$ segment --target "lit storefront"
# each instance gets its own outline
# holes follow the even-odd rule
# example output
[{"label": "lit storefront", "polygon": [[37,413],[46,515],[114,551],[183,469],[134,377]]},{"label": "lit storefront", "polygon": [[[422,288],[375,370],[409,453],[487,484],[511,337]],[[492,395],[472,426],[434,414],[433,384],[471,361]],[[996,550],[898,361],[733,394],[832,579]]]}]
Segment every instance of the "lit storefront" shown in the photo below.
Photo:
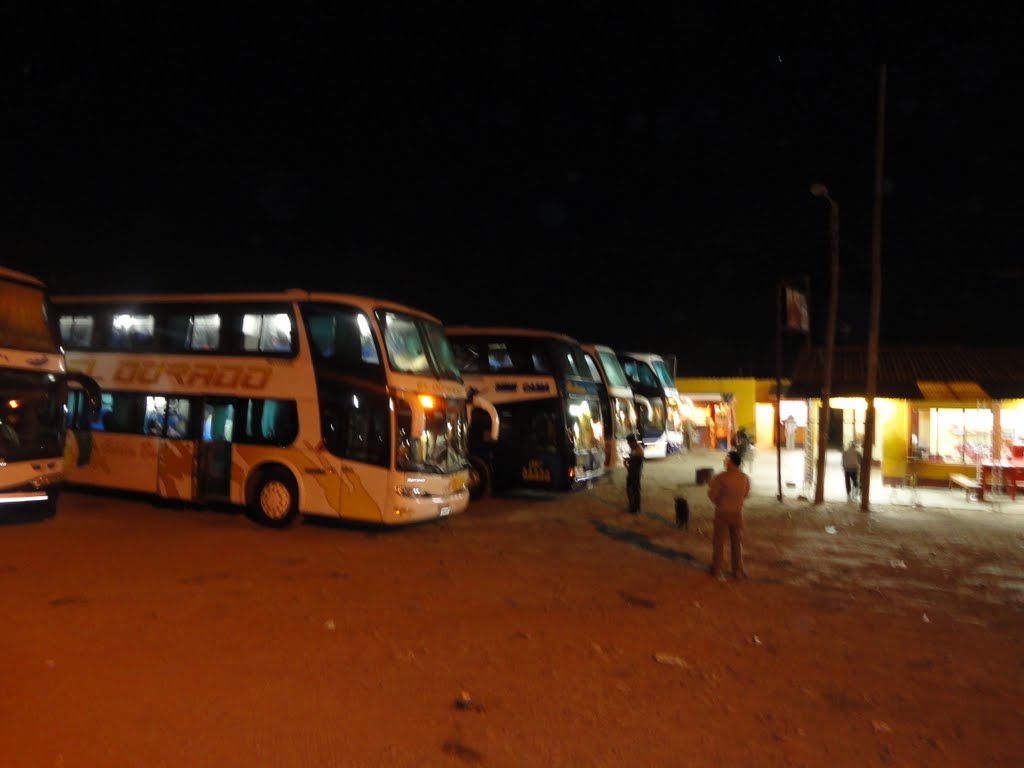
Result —
[{"label": "lit storefront", "polygon": [[[980,480],[994,466],[1019,464],[1024,458],[1024,349],[1008,350],[912,347],[879,350],[875,440],[872,450],[873,463],[880,466],[883,483],[948,487],[951,477],[959,474]],[[862,440],[865,415],[863,348],[837,349],[835,369],[840,372],[833,384],[830,407],[843,413],[843,441]],[[821,350],[808,350],[798,362],[788,393],[811,397],[811,431],[813,440],[817,430],[814,417],[820,401]]]}]

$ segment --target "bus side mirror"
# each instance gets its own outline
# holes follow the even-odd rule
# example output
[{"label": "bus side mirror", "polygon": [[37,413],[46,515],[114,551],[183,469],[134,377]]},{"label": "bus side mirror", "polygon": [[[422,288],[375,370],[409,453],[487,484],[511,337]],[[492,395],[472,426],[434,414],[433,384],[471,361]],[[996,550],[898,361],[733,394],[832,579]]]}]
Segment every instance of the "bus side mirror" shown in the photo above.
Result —
[{"label": "bus side mirror", "polygon": [[491,402],[484,398],[479,396],[478,390],[470,388],[469,393],[469,409],[468,418],[472,422],[472,411],[478,408],[487,413],[490,417],[490,430],[489,437],[492,442],[499,440],[500,427],[499,415],[495,407]]},{"label": "bus side mirror", "polygon": [[634,400],[646,410],[646,414],[645,418],[649,420],[653,414],[653,408],[649,400],[645,397],[641,395],[634,395]]},{"label": "bus side mirror", "polygon": [[75,371],[69,371],[66,376],[68,382],[73,382],[79,385],[82,389],[84,393],[85,419],[90,422],[94,421],[97,417],[101,408],[101,388],[95,379],[81,372]]}]

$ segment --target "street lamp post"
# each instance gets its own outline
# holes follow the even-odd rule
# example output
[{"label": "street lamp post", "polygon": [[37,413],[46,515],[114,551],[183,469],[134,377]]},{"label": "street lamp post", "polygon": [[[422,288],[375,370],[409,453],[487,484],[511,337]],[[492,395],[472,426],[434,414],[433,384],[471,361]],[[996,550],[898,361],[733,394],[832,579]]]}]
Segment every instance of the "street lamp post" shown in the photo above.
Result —
[{"label": "street lamp post", "polygon": [[810,189],[812,195],[827,200],[830,205],[830,226],[831,276],[825,345],[825,354],[822,389],[822,401],[819,413],[817,466],[816,473],[815,504],[821,504],[824,500],[825,461],[828,441],[828,431],[830,419],[830,405],[835,332],[838,299],[839,261],[839,213],[838,204],[830,195],[826,186],[820,183],[814,183]]}]

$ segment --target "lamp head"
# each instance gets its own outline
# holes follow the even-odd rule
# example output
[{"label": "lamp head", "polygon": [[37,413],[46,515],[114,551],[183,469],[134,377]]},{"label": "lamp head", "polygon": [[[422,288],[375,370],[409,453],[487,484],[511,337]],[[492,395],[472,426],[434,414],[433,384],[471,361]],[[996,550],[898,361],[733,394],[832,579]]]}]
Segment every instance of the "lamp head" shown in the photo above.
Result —
[{"label": "lamp head", "polygon": [[810,188],[811,194],[815,196],[831,200],[827,187],[821,183],[813,183]]}]

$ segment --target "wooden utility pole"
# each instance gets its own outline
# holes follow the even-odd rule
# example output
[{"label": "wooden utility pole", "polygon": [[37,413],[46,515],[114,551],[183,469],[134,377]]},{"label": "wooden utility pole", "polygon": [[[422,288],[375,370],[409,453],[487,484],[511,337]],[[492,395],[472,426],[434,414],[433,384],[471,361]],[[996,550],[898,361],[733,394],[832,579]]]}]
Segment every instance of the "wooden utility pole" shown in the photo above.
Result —
[{"label": "wooden utility pole", "polygon": [[830,195],[826,186],[817,182],[810,187],[813,195],[826,199],[830,205],[830,230],[831,276],[825,345],[825,359],[824,364],[821,405],[819,411],[818,440],[818,451],[816,471],[815,505],[823,503],[824,497],[825,462],[827,451],[830,416],[830,405],[838,297],[839,267],[839,213],[838,204]]},{"label": "wooden utility pole", "polygon": [[874,401],[877,389],[877,381],[882,277],[881,270],[881,230],[884,168],[884,139],[887,67],[884,61],[880,66],[875,164],[874,202],[872,238],[872,260],[870,302],[870,319],[866,366],[866,404],[863,459],[861,477],[862,481],[861,512],[870,512],[870,485],[875,437],[876,414]]}]

